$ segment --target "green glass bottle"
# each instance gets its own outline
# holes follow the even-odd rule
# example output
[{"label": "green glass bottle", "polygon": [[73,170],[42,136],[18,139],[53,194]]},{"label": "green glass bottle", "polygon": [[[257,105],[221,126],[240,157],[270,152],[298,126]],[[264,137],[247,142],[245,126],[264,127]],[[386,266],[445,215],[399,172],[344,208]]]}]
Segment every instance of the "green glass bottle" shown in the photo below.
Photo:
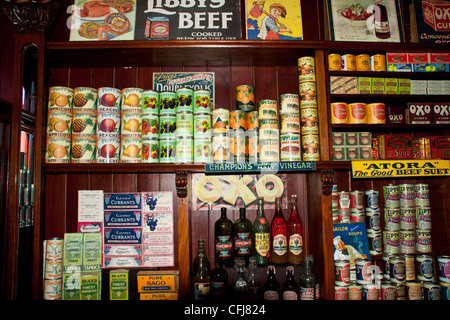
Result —
[{"label": "green glass bottle", "polygon": [[209,261],[206,254],[205,243],[204,239],[198,239],[198,246],[197,255],[193,263],[193,276],[194,292],[195,300],[203,300],[209,297],[211,281],[210,276],[210,266]]},{"label": "green glass bottle", "polygon": [[256,258],[258,266],[267,266],[270,261],[270,225],[264,213],[264,199],[260,196],[257,201],[258,206],[257,211],[257,215],[254,221],[252,228],[252,234],[254,246],[254,255]]},{"label": "green glass bottle", "polygon": [[234,257],[244,260],[246,267],[249,263],[249,258],[252,254],[253,250],[252,237],[252,225],[251,221],[246,218],[246,208],[240,208],[240,217],[235,221],[234,226]]},{"label": "green glass bottle", "polygon": [[232,267],[234,262],[233,251],[233,244],[234,226],[231,220],[227,218],[227,208],[221,208],[221,216],[215,223],[214,229],[215,233],[215,263],[216,267]]}]

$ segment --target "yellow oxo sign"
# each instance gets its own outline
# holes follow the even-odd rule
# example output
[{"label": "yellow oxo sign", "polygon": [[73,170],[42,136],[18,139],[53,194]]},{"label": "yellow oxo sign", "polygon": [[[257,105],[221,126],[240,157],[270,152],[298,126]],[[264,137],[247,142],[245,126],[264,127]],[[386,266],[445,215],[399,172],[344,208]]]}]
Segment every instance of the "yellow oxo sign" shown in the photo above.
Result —
[{"label": "yellow oxo sign", "polygon": [[362,160],[352,161],[352,174],[353,178],[379,178],[402,177],[417,177],[446,176],[450,175],[450,160],[430,159],[425,160],[369,160],[371,161]]}]

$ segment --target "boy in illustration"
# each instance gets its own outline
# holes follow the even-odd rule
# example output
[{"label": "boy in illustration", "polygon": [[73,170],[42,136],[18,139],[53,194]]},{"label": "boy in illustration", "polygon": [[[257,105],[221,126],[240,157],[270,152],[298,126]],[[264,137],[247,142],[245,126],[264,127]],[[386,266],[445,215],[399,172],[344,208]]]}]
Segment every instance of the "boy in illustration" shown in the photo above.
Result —
[{"label": "boy in illustration", "polygon": [[250,12],[250,15],[255,16],[265,13],[265,16],[261,22],[260,32],[257,37],[264,40],[279,40],[279,33],[287,32],[292,33],[291,29],[288,28],[278,21],[280,17],[285,18],[287,14],[286,8],[282,5],[278,3],[274,3],[270,5],[270,13],[268,13],[263,10],[264,4],[259,1],[258,3],[254,3],[254,6]]}]

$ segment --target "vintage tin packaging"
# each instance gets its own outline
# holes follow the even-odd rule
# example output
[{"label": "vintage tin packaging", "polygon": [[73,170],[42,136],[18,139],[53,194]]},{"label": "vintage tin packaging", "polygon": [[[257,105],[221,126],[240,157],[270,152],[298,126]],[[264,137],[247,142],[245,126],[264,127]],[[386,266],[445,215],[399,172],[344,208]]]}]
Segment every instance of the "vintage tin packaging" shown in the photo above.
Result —
[{"label": "vintage tin packaging", "polygon": [[97,109],[98,90],[93,88],[87,87],[75,87],[73,94],[73,111],[96,111]]},{"label": "vintage tin packaging", "polygon": [[432,245],[431,230],[416,229],[416,252],[421,253],[428,253],[432,252]]},{"label": "vintage tin packaging", "polygon": [[166,17],[147,17],[144,33],[146,38],[150,40],[160,40],[169,39],[169,33],[170,29],[169,27],[170,21],[171,20]]},{"label": "vintage tin packaging", "polygon": [[351,124],[363,124],[367,123],[368,116],[367,118],[366,104],[364,103],[351,103],[349,104],[348,105],[348,123]]},{"label": "vintage tin packaging", "polygon": [[408,254],[415,253],[415,231],[413,230],[400,230],[399,232],[400,246],[400,253],[404,254]]},{"label": "vintage tin packaging", "polygon": [[360,54],[356,56],[356,70],[359,71],[370,71],[370,65],[371,67],[370,60],[370,56],[367,54]]},{"label": "vintage tin packaging", "polygon": [[406,253],[404,254],[405,260],[405,267],[406,277],[406,281],[411,281],[416,280],[415,263],[415,253]]},{"label": "vintage tin packaging", "polygon": [[246,132],[247,136],[247,140],[246,147],[247,145],[246,153],[247,161],[250,163],[258,163],[259,161],[259,135],[258,131],[248,131]]},{"label": "vintage tin packaging", "polygon": [[422,285],[423,296],[423,300],[428,301],[441,300],[441,286],[439,283],[435,282],[423,282]]},{"label": "vintage tin packaging", "polygon": [[117,88],[107,87],[101,87],[98,89],[98,93],[97,112],[120,112],[121,108],[121,98],[122,94],[121,90]]},{"label": "vintage tin packaging", "polygon": [[[193,119],[193,134],[194,138],[199,138],[203,137],[207,138],[211,138],[212,133],[211,124],[211,114],[205,113],[200,113],[198,114],[194,114]],[[178,122],[177,124],[177,132],[178,130]]]},{"label": "vintage tin packaging", "polygon": [[44,262],[44,279],[48,280],[57,279],[61,279],[62,277],[62,259],[45,259]]},{"label": "vintage tin packaging", "polygon": [[159,139],[157,138],[144,138],[142,141],[142,163],[158,163],[159,161]]},{"label": "vintage tin packaging", "polygon": [[217,109],[213,109],[212,112],[212,133],[215,134],[224,134],[228,132],[229,126],[229,109],[219,108]]},{"label": "vintage tin packaging", "polygon": [[285,93],[287,94],[282,94],[280,95],[279,110],[279,114],[284,113],[284,114],[289,113],[299,113],[300,107],[299,95],[290,93]]},{"label": "vintage tin packaging", "polygon": [[365,213],[365,217],[366,229],[375,232],[379,232],[381,229],[381,224],[380,213],[379,209],[377,209],[373,210],[368,208],[368,210],[366,209]]},{"label": "vintage tin packaging", "polygon": [[120,136],[115,137],[109,137],[97,138],[96,154],[95,163],[119,163],[120,145]]},{"label": "vintage tin packaging", "polygon": [[162,163],[175,163],[176,161],[176,139],[162,138],[161,137],[159,142],[160,148],[160,158],[159,162]]},{"label": "vintage tin packaging", "polygon": [[134,111],[137,109],[141,109],[142,107],[142,97],[143,89],[137,88],[124,88],[126,89],[122,89],[121,104],[121,112],[131,109]]},{"label": "vintage tin packaging", "polygon": [[212,138],[212,151],[213,161],[216,162],[225,162],[229,160],[230,158],[230,138],[226,135],[213,135]]},{"label": "vintage tin packaging", "polygon": [[[286,114],[282,113],[281,115],[280,113],[280,133],[283,134],[291,133],[296,134],[300,134],[300,117],[299,113],[290,113]],[[314,134],[316,133],[316,130],[305,130],[305,131],[308,135],[309,133]],[[262,120],[260,121],[264,121],[266,120]],[[318,129],[317,132],[318,134]]]},{"label": "vintage tin packaging", "polygon": [[235,90],[236,106],[238,110],[247,111],[254,111],[256,107],[256,103],[254,91],[254,87],[251,85],[240,85],[235,88]]},{"label": "vintage tin packaging", "polygon": [[336,53],[333,53],[328,55],[328,70],[331,71],[341,71],[341,55]]},{"label": "vintage tin packaging", "polygon": [[365,284],[372,283],[372,280],[371,263],[369,259],[365,259],[359,258],[355,260],[356,276],[356,282],[360,284]]},{"label": "vintage tin packaging", "polygon": [[259,154],[260,162],[279,162],[280,160],[280,152],[279,139],[259,139]]},{"label": "vintage tin packaging", "polygon": [[415,230],[416,224],[415,220],[416,214],[416,212],[415,207],[400,207],[400,229],[403,230]]},{"label": "vintage tin packaging", "polygon": [[430,140],[431,158],[434,159],[450,159],[450,136],[432,136],[431,135]]},{"label": "vintage tin packaging", "polygon": [[389,261],[390,281],[391,281],[395,283],[403,283],[406,281],[405,260],[404,256],[400,255],[395,255],[390,257]]},{"label": "vintage tin packaging", "polygon": [[422,287],[420,282],[412,281],[405,283],[405,292],[406,300],[422,300]]},{"label": "vintage tin packaging", "polygon": [[360,210],[352,209],[350,213],[351,217],[351,221],[355,223],[360,222],[365,222],[365,212],[364,210]]},{"label": "vintage tin packaging", "polygon": [[89,135],[96,135],[97,119],[97,115],[95,111],[75,111],[75,109],[73,113],[72,124],[72,135],[78,135],[82,134],[84,135],[88,134]]},{"label": "vintage tin packaging", "polygon": [[73,114],[71,110],[67,109],[62,111],[58,109],[56,111],[55,109],[51,110],[49,108],[47,119],[48,117],[47,124],[47,137],[50,138],[56,137],[55,138],[61,137],[59,138],[70,138],[72,131],[72,124]]},{"label": "vintage tin packaging", "polygon": [[177,114],[182,112],[186,112],[193,113],[194,109],[193,104],[193,90],[189,88],[180,88],[176,90],[176,100],[177,98],[176,110]]},{"label": "vintage tin packaging", "polygon": [[176,111],[177,105],[177,99],[176,92],[168,91],[164,91],[166,92],[160,92],[160,106],[159,111],[160,115],[175,115],[177,110]]},{"label": "vintage tin packaging", "polygon": [[385,124],[386,122],[386,108],[384,103],[370,103],[366,105],[367,120],[366,123],[369,124]]},{"label": "vintage tin packaging", "polygon": [[248,111],[250,112],[246,112],[246,125],[247,131],[253,131],[258,130],[259,126],[259,112],[257,111]]},{"label": "vintage tin packaging", "polygon": [[319,137],[320,136],[311,134],[312,135],[303,135],[301,136],[302,142],[302,157],[303,161],[319,161],[320,159],[320,154]]},{"label": "vintage tin packaging", "polygon": [[122,136],[120,141],[120,163],[140,163],[142,156],[142,137],[126,137]]},{"label": "vintage tin packaging", "polygon": [[413,138],[412,143],[412,147],[413,159],[429,159],[431,156],[430,141],[429,137],[423,137],[421,138]]},{"label": "vintage tin packaging", "polygon": [[381,300],[397,300],[397,291],[396,284],[390,281],[382,281],[381,284]]},{"label": "vintage tin packaging", "polygon": [[375,210],[379,209],[379,197],[378,199],[379,191],[377,190],[367,190],[364,192],[365,196],[365,201],[366,207],[370,209]]},{"label": "vintage tin packaging", "polygon": [[279,129],[275,128],[264,128],[259,130],[259,137],[261,140],[274,139],[279,139],[280,135]]},{"label": "vintage tin packaging", "polygon": [[380,300],[381,292],[380,294],[380,289],[379,285],[375,284],[363,284],[363,288],[362,295],[363,300],[367,300],[370,301],[375,300]]},{"label": "vintage tin packaging", "polygon": [[144,90],[142,93],[142,111],[143,115],[158,115],[160,111],[159,112],[160,104],[160,96],[158,92],[154,90]]},{"label": "vintage tin packaging", "polygon": [[107,111],[97,112],[96,127],[96,132],[97,138],[120,136],[121,115],[119,112]]},{"label": "vintage tin packaging", "polygon": [[315,61],[314,57],[310,56],[305,56],[303,57],[302,57],[297,60],[299,77],[299,81],[300,83],[306,81],[315,81],[316,79],[315,65]]},{"label": "vintage tin packaging", "polygon": [[348,300],[348,287],[344,286],[335,285],[335,300]]},{"label": "vintage tin packaging", "polygon": [[301,82],[299,85],[299,94],[300,108],[305,107],[317,107],[317,94],[316,83],[312,81],[304,81],[306,82]]},{"label": "vintage tin packaging", "polygon": [[282,134],[280,137],[280,161],[301,161],[301,142],[300,135],[296,134]]},{"label": "vintage tin packaging", "polygon": [[438,278],[440,282],[449,283],[450,283],[450,256],[446,255],[439,255],[441,256],[437,256],[437,268]]},{"label": "vintage tin packaging", "polygon": [[400,230],[401,219],[400,212],[400,208],[390,208],[388,207],[384,209],[384,213],[385,229],[388,230],[392,231],[396,231]]},{"label": "vintage tin packaging", "polygon": [[211,144],[211,138],[194,138],[194,151],[193,149],[194,155],[194,163],[211,163],[212,161]]},{"label": "vintage tin packaging", "polygon": [[370,70],[373,71],[386,71],[386,56],[383,54],[375,54],[371,56],[370,57]]},{"label": "vintage tin packaging", "polygon": [[335,276],[334,277],[335,281],[335,285],[342,286],[349,286],[350,284],[350,261],[346,260],[335,260],[334,263]]},{"label": "vintage tin packaging", "polygon": [[319,134],[318,119],[318,113],[317,108],[301,108],[300,111],[300,116],[301,134],[304,135],[315,134]]},{"label": "vintage tin packaging", "polygon": [[400,206],[400,197],[398,185],[390,184],[383,186],[384,203],[385,209],[386,207],[391,208],[396,208]]},{"label": "vintage tin packaging", "polygon": [[247,124],[246,117],[247,113],[245,111],[239,110],[234,110],[229,112],[229,128],[232,130],[239,130],[246,131],[247,129]]},{"label": "vintage tin packaging", "polygon": [[96,146],[96,134],[90,135],[72,135],[71,156],[71,163],[93,163],[95,159],[96,153],[95,154]]},{"label": "vintage tin packaging", "polygon": [[193,163],[194,159],[193,144],[193,137],[177,137],[176,146],[176,163]]},{"label": "vintage tin packaging", "polygon": [[205,113],[211,113],[211,103],[212,105],[211,96],[211,91],[209,90],[204,89],[200,89],[198,90],[194,90],[193,94],[194,108],[194,114]]},{"label": "vintage tin packaging", "polygon": [[345,55],[341,55],[341,70],[344,71],[356,71],[356,56],[353,54],[343,54]]},{"label": "vintage tin packaging", "polygon": [[58,237],[56,237],[45,240],[45,253],[44,258],[48,260],[55,260],[62,259],[63,257],[63,239]]},{"label": "vintage tin packaging", "polygon": [[54,86],[49,88],[49,92],[48,105],[49,111],[53,108],[57,108],[61,110],[68,111],[70,110],[63,110],[66,109],[72,109],[73,101],[73,97],[74,91],[72,88],[59,86]]},{"label": "vintage tin packaging", "polygon": [[170,270],[164,271],[142,270],[137,273],[137,288],[138,292],[147,293],[154,292],[152,293],[161,292],[168,292],[177,291],[179,288],[179,274],[178,270],[172,271]]},{"label": "vintage tin packaging", "polygon": [[45,159],[45,163],[70,163],[71,145],[71,138],[61,137],[47,137],[46,146]]},{"label": "vintage tin packaging", "polygon": [[159,125],[160,120],[159,119],[159,114],[144,113],[142,115],[142,138],[145,139],[158,139],[160,130]]},{"label": "vintage tin packaging", "polygon": [[368,230],[367,233],[369,248],[369,253],[374,256],[382,254],[383,248],[383,243],[382,236],[381,232],[377,232]]},{"label": "vintage tin packaging", "polygon": [[258,112],[259,110],[258,117],[260,119],[278,119],[278,109],[277,100],[266,99],[258,101]]},{"label": "vintage tin packaging", "polygon": [[400,252],[399,243],[399,231],[393,230],[395,231],[385,230],[383,232],[383,243],[384,253],[393,254],[397,254]]},{"label": "vintage tin packaging", "polygon": [[414,184],[400,184],[398,185],[399,195],[399,203],[400,207],[414,207],[415,205],[415,195]]},{"label": "vintage tin packaging", "polygon": [[355,282],[351,282],[349,286],[348,287],[348,300],[362,300],[362,285],[359,284]]},{"label": "vintage tin packaging", "polygon": [[364,191],[354,190],[350,192],[350,209],[364,210]]},{"label": "vintage tin packaging", "polygon": [[[189,112],[177,112],[176,117],[176,136],[177,138],[182,137],[189,137],[193,138],[194,134],[194,117],[193,113]],[[196,132],[198,132],[198,130],[209,130],[210,132],[210,123],[205,124],[207,125],[197,128],[196,127]]]},{"label": "vintage tin packaging", "polygon": [[415,217],[416,227],[417,229],[426,230],[431,230],[432,224],[431,211],[431,207],[427,206],[416,206],[415,209]]},{"label": "vintage tin packaging", "polygon": [[176,119],[177,119],[175,114],[161,114],[159,118],[159,126],[160,130],[159,137],[161,139],[174,139],[176,136]]},{"label": "vintage tin packaging", "polygon": [[62,281],[64,281],[60,278],[61,279],[44,279],[43,288],[43,299],[46,300],[61,300],[62,298]]},{"label": "vintage tin packaging", "polygon": [[232,132],[230,136],[229,135],[230,151],[230,159],[233,158],[234,162],[239,163],[244,163],[246,160],[246,142],[247,140],[245,132],[241,131],[242,130],[239,130]]},{"label": "vintage tin packaging", "polygon": [[341,102],[335,102],[330,104],[332,124],[347,124],[349,121],[349,116],[348,107],[347,103]]},{"label": "vintage tin packaging", "polygon": [[418,254],[415,258],[415,267],[417,278],[418,280],[423,281],[433,281],[435,280],[434,273],[434,267],[433,258],[431,255],[423,254]]}]

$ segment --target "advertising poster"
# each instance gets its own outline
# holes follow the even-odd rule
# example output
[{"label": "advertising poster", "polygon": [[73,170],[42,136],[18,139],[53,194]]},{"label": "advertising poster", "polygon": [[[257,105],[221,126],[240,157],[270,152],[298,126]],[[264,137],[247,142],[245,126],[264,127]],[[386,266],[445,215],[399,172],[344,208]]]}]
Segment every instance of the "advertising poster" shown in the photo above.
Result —
[{"label": "advertising poster", "polygon": [[351,266],[355,266],[355,260],[359,258],[370,259],[370,255],[366,231],[366,227],[364,221],[359,223],[337,224],[333,224],[333,234],[334,256],[334,260],[349,260]]},{"label": "advertising poster", "polygon": [[410,7],[411,19],[411,42],[428,43],[434,43],[439,44],[450,43],[450,1],[414,0]]},{"label": "advertising poster", "polygon": [[303,40],[301,1],[274,0],[260,1],[252,0],[246,0],[246,6],[245,10],[246,20],[246,39],[273,40]]},{"label": "advertising poster", "polygon": [[328,12],[331,40],[336,41],[376,42],[403,42],[403,34],[399,4],[397,0],[337,0],[328,0]]}]

